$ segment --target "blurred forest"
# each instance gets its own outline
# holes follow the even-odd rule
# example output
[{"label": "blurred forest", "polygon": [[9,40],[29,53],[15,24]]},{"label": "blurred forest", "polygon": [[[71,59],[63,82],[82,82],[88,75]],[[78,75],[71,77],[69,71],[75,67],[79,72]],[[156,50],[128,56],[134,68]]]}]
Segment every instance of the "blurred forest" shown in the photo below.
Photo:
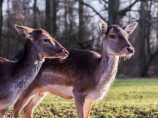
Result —
[{"label": "blurred forest", "polygon": [[135,54],[131,59],[124,61],[122,58],[120,61],[118,74],[117,76],[121,78],[134,77],[154,77],[158,76],[158,0],[0,0],[0,56],[5,58],[12,59],[19,50],[23,48],[23,45],[25,41],[16,31],[14,28],[14,24],[22,25],[27,26],[34,28],[42,28],[49,32],[51,36],[60,42],[64,47],[69,48],[74,48],[86,50],[92,50],[101,53],[101,44],[102,42],[98,26],[98,20],[101,19],[105,20],[109,24],[107,25],[115,24],[123,26],[131,22],[135,21],[139,22],[139,26],[136,29],[131,35],[129,39],[135,49]]}]

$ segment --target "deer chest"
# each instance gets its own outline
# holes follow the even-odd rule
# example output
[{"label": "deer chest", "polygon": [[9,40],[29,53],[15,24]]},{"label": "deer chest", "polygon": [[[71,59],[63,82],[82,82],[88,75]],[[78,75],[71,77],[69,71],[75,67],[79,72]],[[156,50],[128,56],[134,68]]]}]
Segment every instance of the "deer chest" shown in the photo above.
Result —
[{"label": "deer chest", "polygon": [[86,97],[86,99],[95,100],[99,100],[103,98],[108,91],[113,81],[110,81],[106,83],[102,85],[103,84],[99,84],[95,87],[97,88],[95,88],[88,93]]}]

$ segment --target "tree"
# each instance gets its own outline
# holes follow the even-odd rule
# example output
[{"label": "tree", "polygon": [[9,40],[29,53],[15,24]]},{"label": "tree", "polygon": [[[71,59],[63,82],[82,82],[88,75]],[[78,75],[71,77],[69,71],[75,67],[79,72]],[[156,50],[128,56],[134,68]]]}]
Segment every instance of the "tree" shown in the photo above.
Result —
[{"label": "tree", "polygon": [[146,20],[145,16],[146,18],[145,13],[146,13],[145,8],[145,2],[142,1],[140,7],[140,17],[139,22],[141,30],[140,35],[140,64],[141,76],[144,76],[145,73],[143,71],[144,68],[146,63],[145,48],[145,43],[146,35],[145,37],[146,31],[146,22],[145,18]]},{"label": "tree", "polygon": [[51,23],[52,21],[51,25],[52,23],[52,36],[55,37],[56,35],[56,31],[57,27],[56,24],[56,20],[57,6],[57,2],[58,1],[54,0],[52,2],[52,12],[51,10],[52,14],[52,18]]},{"label": "tree", "polygon": [[82,2],[79,2],[78,15],[79,13],[79,32],[78,30],[79,34],[78,32],[79,37],[79,41],[82,42],[84,41],[84,18],[83,14],[84,16],[83,12],[84,14],[83,4],[80,4],[84,1],[83,0],[79,0]]},{"label": "tree", "polygon": [[68,2],[67,1],[69,0],[64,0],[64,5],[65,3],[64,10],[65,8],[64,19],[64,23],[65,29],[64,33],[65,39],[65,45],[67,48],[69,43],[68,40],[68,20],[67,22],[68,9],[67,10],[68,6]]},{"label": "tree", "polygon": [[73,37],[72,32],[73,34],[73,28],[74,20],[73,11],[74,1],[69,0],[68,4],[69,6],[68,10],[69,16],[69,23],[70,21],[69,26],[69,32],[68,30],[69,34],[68,38],[69,36],[69,43],[70,41],[69,46],[72,47],[72,43]]},{"label": "tree", "polygon": [[50,7],[52,0],[46,0],[45,13],[46,16],[45,21],[45,26],[46,32],[47,30],[50,34],[51,32],[51,24],[52,26],[51,21],[51,5]]},{"label": "tree", "polygon": [[[108,19],[108,23],[109,25],[114,24],[119,24],[119,20],[125,16],[127,12],[131,10],[131,9],[136,3],[140,1],[141,0],[136,0],[132,3],[123,9],[120,9],[120,4],[119,6],[120,0],[108,0],[110,1],[103,0],[99,0],[100,2],[104,7],[104,11],[108,11],[109,18]],[[102,13],[100,13],[90,5],[87,3],[80,0],[79,1],[80,3],[88,7],[94,11],[101,19],[105,20],[105,18],[100,14]],[[108,7],[106,7],[107,5],[108,3]]]},{"label": "tree", "polygon": [[45,23],[46,29],[51,35],[51,36],[55,37],[56,35],[56,31],[57,27],[56,24],[56,20],[57,6],[57,1],[55,0],[46,0],[46,5],[45,10],[46,8],[45,12],[46,16]]},{"label": "tree", "polygon": [[[9,35],[9,0],[7,0],[7,14],[8,12],[7,17],[8,15],[7,24],[7,30]],[[9,52],[10,42],[10,38],[8,38],[7,43],[7,58],[9,58]]]},{"label": "tree", "polygon": [[139,22],[141,31],[140,32],[140,68],[141,72],[140,73],[141,77],[148,77],[148,71],[151,64],[156,57],[157,57],[158,53],[158,47],[157,50],[153,51],[151,51],[152,44],[151,41],[152,39],[151,34],[152,26],[151,28],[152,22],[151,24],[152,19],[151,14],[153,2],[152,0],[149,2],[145,1],[141,1],[140,13],[140,17]]},{"label": "tree", "polygon": [[0,56],[2,56],[2,36],[3,38],[2,34],[3,24],[3,19],[2,6],[3,0],[0,0]]},{"label": "tree", "polygon": [[34,17],[33,20],[33,27],[36,28],[37,28],[37,19],[36,21],[37,17],[37,0],[34,0],[33,11],[34,16],[32,17]]},{"label": "tree", "polygon": [[120,20],[118,13],[119,13],[118,10],[119,12],[120,0],[109,0],[108,5],[108,23],[109,25],[114,24],[119,24],[119,20]]}]

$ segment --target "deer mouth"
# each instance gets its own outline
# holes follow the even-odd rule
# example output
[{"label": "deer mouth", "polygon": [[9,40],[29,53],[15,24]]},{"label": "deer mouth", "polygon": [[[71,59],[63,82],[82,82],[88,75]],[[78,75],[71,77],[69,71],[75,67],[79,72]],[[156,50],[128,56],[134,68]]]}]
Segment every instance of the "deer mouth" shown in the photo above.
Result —
[{"label": "deer mouth", "polygon": [[64,51],[62,52],[61,53],[56,55],[58,59],[59,58],[64,59],[68,57],[69,53]]},{"label": "deer mouth", "polygon": [[57,56],[57,58],[64,59],[65,59],[69,56]]},{"label": "deer mouth", "polygon": [[52,54],[52,56],[46,57],[51,59],[52,58],[58,58],[63,59],[67,58],[69,54],[63,53],[65,52],[59,52],[61,53]]},{"label": "deer mouth", "polygon": [[56,53],[52,55],[53,57],[51,58],[57,58],[64,59],[68,57],[69,53],[66,49],[63,48],[62,50],[56,51]]}]

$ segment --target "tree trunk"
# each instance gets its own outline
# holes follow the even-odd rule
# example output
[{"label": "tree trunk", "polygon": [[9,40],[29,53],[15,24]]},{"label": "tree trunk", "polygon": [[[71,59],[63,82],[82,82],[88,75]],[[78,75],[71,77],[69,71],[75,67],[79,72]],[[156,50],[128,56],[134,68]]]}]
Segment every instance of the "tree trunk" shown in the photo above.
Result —
[{"label": "tree trunk", "polygon": [[72,13],[73,9],[73,1],[68,0],[70,1],[68,2],[69,6],[69,22],[70,20],[69,29],[69,42],[70,42],[69,46],[70,48],[72,46],[72,42],[73,38],[72,40],[73,27],[73,21],[74,23],[73,18],[73,11]]},{"label": "tree trunk", "polygon": [[141,8],[140,13],[140,17],[139,22],[141,31],[140,32],[140,69],[141,77],[143,77],[147,75],[147,72],[145,72],[144,68],[145,70],[146,60],[145,49],[146,35],[146,21],[145,12],[146,14],[145,7],[145,2],[142,1],[140,7]]},{"label": "tree trunk", "polygon": [[51,3],[52,0],[46,0],[45,12],[46,16],[45,21],[45,26],[46,32],[47,30],[50,34],[51,32],[51,5],[50,7]]},{"label": "tree trunk", "polygon": [[[10,33],[9,26],[9,18],[10,20],[9,13],[9,0],[7,0],[7,11],[8,15],[7,24],[7,33],[9,34]],[[7,58],[9,58],[9,54],[10,42],[10,38],[7,38]]]},{"label": "tree trunk", "polygon": [[65,24],[64,22],[65,28],[65,44],[67,48],[69,43],[68,40],[68,29],[67,16],[67,9],[68,5],[67,0],[65,0],[65,12],[64,16]]},{"label": "tree trunk", "polygon": [[37,28],[37,19],[36,21],[37,17],[37,0],[34,0],[33,11],[34,16],[33,19],[33,28]]},{"label": "tree trunk", "polygon": [[116,24],[119,25],[119,20],[118,13],[120,2],[120,0],[109,0],[108,11],[108,25]]},{"label": "tree trunk", "polygon": [[79,37],[78,35],[79,42],[84,42],[84,10],[83,5],[84,4],[80,3],[84,1],[83,0],[79,0],[82,1],[80,2],[79,3],[79,7],[78,11],[79,17],[79,34],[78,32]]},{"label": "tree trunk", "polygon": [[56,35],[56,28],[57,30],[56,22],[56,18],[57,6],[57,2],[58,1],[54,0],[52,2],[52,18],[51,23],[52,21],[51,25],[52,23],[52,33],[51,33],[54,38]]},{"label": "tree trunk", "polygon": [[0,0],[0,56],[2,56],[2,36],[3,38],[2,33],[3,23],[3,19],[2,6],[3,0]]}]

